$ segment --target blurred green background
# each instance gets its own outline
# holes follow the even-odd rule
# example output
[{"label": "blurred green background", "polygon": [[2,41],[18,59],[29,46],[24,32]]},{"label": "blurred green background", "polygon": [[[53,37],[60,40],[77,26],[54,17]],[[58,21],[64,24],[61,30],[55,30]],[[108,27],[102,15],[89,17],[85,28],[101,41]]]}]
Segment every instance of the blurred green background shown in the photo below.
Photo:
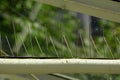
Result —
[{"label": "blurred green background", "polygon": [[[104,20],[96,17],[89,16],[90,21],[89,24],[90,26],[86,28],[85,24],[87,24],[86,22],[81,19],[82,17],[83,19],[85,15],[79,13],[61,9],[52,6],[39,3],[32,0],[0,0],[0,50],[2,50],[11,56],[25,56],[46,57],[50,57],[71,58],[120,58],[120,23],[113,22],[108,20]],[[78,77],[83,80],[120,80],[119,75],[106,75],[108,74],[102,75],[94,75],[86,74],[82,75],[78,74],[68,74],[71,76]]]}]

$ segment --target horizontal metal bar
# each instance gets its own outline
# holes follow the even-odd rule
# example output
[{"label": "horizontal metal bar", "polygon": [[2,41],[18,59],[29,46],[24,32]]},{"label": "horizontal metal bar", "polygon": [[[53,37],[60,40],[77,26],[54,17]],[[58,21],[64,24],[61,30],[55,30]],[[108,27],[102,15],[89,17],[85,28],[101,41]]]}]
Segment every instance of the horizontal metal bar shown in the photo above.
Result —
[{"label": "horizontal metal bar", "polygon": [[14,74],[23,74],[23,73],[25,74],[32,73],[36,74],[41,73],[107,73],[111,74],[116,73],[120,73],[120,61],[119,59],[113,60],[108,60],[92,59],[6,59],[8,58],[4,59],[3,58],[1,59],[0,60],[0,74],[12,73],[12,74],[16,73]]},{"label": "horizontal metal bar", "polygon": [[65,9],[74,11],[90,15],[91,16],[93,16],[105,19],[110,20],[117,22],[120,22],[120,2],[116,2],[111,0],[34,0],[36,1],[47,4],[51,5]]},{"label": "horizontal metal bar", "polygon": [[57,73],[54,73],[49,75],[60,78],[66,80],[81,80],[79,79],[65,75]]},{"label": "horizontal metal bar", "polygon": [[24,77],[22,76],[10,74],[0,74],[0,80],[34,80],[31,78],[27,78],[25,75]]}]

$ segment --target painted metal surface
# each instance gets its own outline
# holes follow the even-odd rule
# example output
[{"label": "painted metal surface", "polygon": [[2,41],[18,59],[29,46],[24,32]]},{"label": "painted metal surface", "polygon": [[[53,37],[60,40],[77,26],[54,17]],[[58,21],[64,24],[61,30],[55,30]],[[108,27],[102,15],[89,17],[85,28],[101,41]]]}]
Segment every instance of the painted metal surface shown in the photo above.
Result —
[{"label": "painted metal surface", "polygon": [[114,21],[120,23],[120,2],[109,0],[35,0],[41,3],[43,3],[51,5],[65,9],[74,11],[78,12],[92,16],[93,16],[109,20]]},{"label": "painted metal surface", "polygon": [[35,74],[42,73],[42,74],[47,73],[110,73],[108,74],[113,73],[111,74],[116,73],[120,73],[120,60],[110,60],[88,59],[0,59],[0,73],[2,74],[6,73],[19,74],[27,74],[31,73]]}]

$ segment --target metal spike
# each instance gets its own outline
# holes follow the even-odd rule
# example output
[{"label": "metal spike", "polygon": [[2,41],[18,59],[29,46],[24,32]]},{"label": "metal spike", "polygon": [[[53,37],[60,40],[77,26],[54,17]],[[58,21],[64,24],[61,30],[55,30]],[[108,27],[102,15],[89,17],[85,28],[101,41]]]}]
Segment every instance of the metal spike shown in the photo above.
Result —
[{"label": "metal spike", "polygon": [[84,52],[86,59],[87,57],[87,50],[86,52],[85,47],[83,39],[81,33],[79,31],[79,34],[81,41]]},{"label": "metal spike", "polygon": [[41,47],[36,36],[35,35],[35,39],[37,43],[39,49],[42,54],[43,54],[42,48]]},{"label": "metal spike", "polygon": [[72,52],[66,38],[64,34],[62,35],[65,42],[69,51],[71,55],[72,58],[73,56]]},{"label": "metal spike", "polygon": [[0,50],[0,57],[7,56],[5,57],[9,56],[7,53],[2,50]]},{"label": "metal spike", "polygon": [[104,40],[106,45],[109,50],[112,57],[113,59],[114,57],[112,51],[105,37],[103,37],[103,41]]},{"label": "metal spike", "polygon": [[120,41],[118,37],[116,39],[119,45],[120,45]]},{"label": "metal spike", "polygon": [[90,38],[92,42],[93,46],[95,49],[98,55],[101,55],[93,39],[91,35]]},{"label": "metal spike", "polygon": [[[31,34],[31,27],[32,26],[28,25],[28,30],[29,34],[28,34],[30,42],[31,48],[32,49],[31,53],[34,53],[33,50],[33,48],[32,37],[30,34]],[[31,54],[33,55],[35,54]]]},{"label": "metal spike", "polygon": [[56,48],[52,39],[50,35],[49,38],[52,44],[55,51],[57,57],[59,57],[58,52]]},{"label": "metal spike", "polygon": [[8,39],[7,34],[5,37],[7,41],[9,48],[12,54],[13,57],[14,55],[12,48]]},{"label": "metal spike", "polygon": [[38,77],[33,74],[30,74],[31,77],[35,80],[39,80],[39,78],[36,78]]},{"label": "metal spike", "polygon": [[[15,40],[15,44],[14,45],[17,51],[16,50],[17,57],[18,55],[18,49],[16,39],[17,41],[16,31],[14,23],[13,24],[13,28]],[[14,46],[12,50],[13,50],[14,53]]]},{"label": "metal spike", "polygon": [[21,37],[20,38],[20,39],[22,42],[24,48],[26,52],[26,53],[28,57],[29,55],[28,51]]}]

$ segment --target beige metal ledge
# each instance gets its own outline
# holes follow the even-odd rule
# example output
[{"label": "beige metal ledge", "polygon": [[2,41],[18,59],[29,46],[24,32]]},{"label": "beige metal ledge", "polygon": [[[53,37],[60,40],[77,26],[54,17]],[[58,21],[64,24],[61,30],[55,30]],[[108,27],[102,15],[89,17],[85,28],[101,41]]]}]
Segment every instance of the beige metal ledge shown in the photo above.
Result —
[{"label": "beige metal ledge", "polygon": [[31,73],[35,74],[42,73],[42,74],[47,73],[107,73],[111,74],[118,73],[116,74],[120,73],[120,60],[107,60],[91,59],[0,59],[0,74],[5,74],[9,73],[16,74],[27,74]]},{"label": "beige metal ledge", "polygon": [[111,0],[35,0],[41,3],[43,3],[58,7],[65,9],[74,11],[79,12],[85,14],[86,14],[97,17],[113,21],[118,22],[120,23],[120,2],[116,2]]}]

